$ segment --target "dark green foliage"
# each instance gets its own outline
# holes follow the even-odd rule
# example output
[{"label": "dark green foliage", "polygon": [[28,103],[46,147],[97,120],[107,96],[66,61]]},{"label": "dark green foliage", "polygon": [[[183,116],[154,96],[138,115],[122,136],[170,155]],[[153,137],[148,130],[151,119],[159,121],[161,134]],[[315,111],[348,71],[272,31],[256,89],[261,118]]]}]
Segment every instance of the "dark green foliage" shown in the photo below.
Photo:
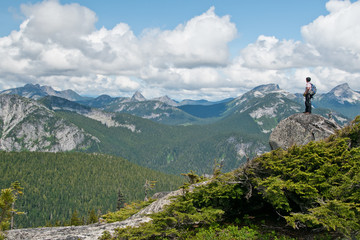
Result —
[{"label": "dark green foliage", "polygon": [[97,223],[98,221],[98,216],[96,214],[94,209],[92,209],[89,214],[89,218],[87,222],[87,223],[91,224],[93,223]]},{"label": "dark green foliage", "polygon": [[155,200],[150,200],[148,201],[139,201],[133,202],[130,204],[124,204],[124,207],[119,210],[115,212],[110,212],[102,216],[103,219],[108,223],[110,223],[118,221],[122,221],[137,213],[139,211],[149,205]]},{"label": "dark green foliage", "polygon": [[189,240],[246,240],[268,240],[272,239],[281,240],[292,240],[294,239],[289,237],[283,236],[279,237],[274,233],[264,233],[260,232],[256,229],[246,226],[239,228],[238,226],[230,225],[223,229],[216,227],[215,228],[211,227],[208,229],[202,229],[193,237],[189,238]]},{"label": "dark green foliage", "polygon": [[156,183],[156,181],[153,181],[146,179],[144,186],[145,200],[146,201],[148,200],[149,194],[155,187]]},{"label": "dark green foliage", "polygon": [[245,193],[242,186],[233,182],[235,175],[230,174],[219,176],[215,179],[206,182],[198,183],[198,186],[192,191],[189,189],[184,189],[184,194],[176,198],[173,203],[166,207],[163,212],[150,215],[153,221],[142,225],[138,228],[132,228],[118,229],[113,237],[110,233],[104,233],[101,239],[183,239],[280,239],[287,239],[285,238],[276,238],[276,234],[270,234],[245,227],[240,229],[236,226],[231,226],[221,229],[219,224],[239,222],[236,218],[243,215],[240,210],[246,208],[243,203],[247,204],[243,197]]},{"label": "dark green foliage", "polygon": [[77,210],[73,210],[75,211],[73,212],[70,220],[70,225],[73,226],[77,226],[82,225],[84,224],[79,217],[79,214]]},{"label": "dark green foliage", "polygon": [[23,189],[18,181],[14,181],[16,182],[12,183],[10,188],[2,189],[1,188],[0,199],[0,239],[3,239],[4,237],[2,233],[5,230],[9,229],[10,225],[10,219],[16,215],[21,214],[23,213],[15,209],[14,208],[16,200],[23,194]]},{"label": "dark green foliage", "polygon": [[[360,135],[360,118],[358,117],[350,125],[324,141],[310,143],[304,146],[293,146],[288,151],[276,150],[265,154],[249,162],[245,166],[227,174],[223,174],[205,182],[197,183],[197,187],[187,185],[183,187],[184,194],[176,198],[163,212],[151,215],[153,221],[145,224],[138,228],[119,229],[114,236],[109,236],[103,239],[192,239],[216,239],[223,235],[226,240],[229,231],[233,231],[228,239],[236,239],[234,229],[249,224],[256,224],[249,229],[245,229],[244,234],[248,234],[249,239],[265,239],[267,235],[271,239],[280,239],[276,236],[284,235],[313,239],[332,239],[337,238],[358,239],[360,230],[360,147],[356,146]],[[228,224],[235,225],[228,229],[213,230],[213,226],[224,226]],[[276,234],[268,234],[274,225],[280,231]],[[190,175],[193,182],[197,182],[199,178],[192,171]]]},{"label": "dark green foliage", "polygon": [[328,141],[312,142],[305,146],[301,147],[294,146],[287,151],[277,150],[263,155],[252,162],[252,166],[247,169],[247,173],[253,178],[253,182],[256,188],[266,201],[282,214],[291,226],[298,228],[304,224],[310,227],[323,227],[330,231],[337,231],[347,236],[355,236],[360,229],[360,148],[354,146],[360,135],[359,128],[360,122],[358,117],[352,124],[328,139]]},{"label": "dark green foliage", "polygon": [[120,123],[127,124],[133,124],[137,130],[133,132],[124,127],[107,127],[99,122],[71,112],[64,112],[60,111],[55,113],[78,126],[97,138],[101,141],[87,150],[83,150],[89,152],[100,152],[120,156],[136,164],[161,171],[174,174],[178,174],[192,170],[199,172],[208,174],[212,172],[214,158],[225,160],[223,170],[226,171],[232,170],[240,166],[247,159],[237,154],[237,145],[240,143],[253,143],[249,150],[249,157],[255,156],[259,148],[266,150],[265,146],[269,146],[257,125],[249,115],[241,115],[213,124],[197,126],[170,126],[158,124],[148,120],[125,114],[117,114],[115,120]]},{"label": "dark green foliage", "polygon": [[170,239],[177,238],[183,236],[186,232],[199,226],[206,226],[213,222],[219,221],[223,212],[221,210],[210,208],[206,208],[198,209],[194,207],[191,200],[182,199],[182,201],[171,205],[163,212],[153,215],[152,214],[153,222],[143,224],[141,228],[130,228],[118,229],[116,234],[121,238],[114,238],[117,239],[163,239],[161,238]]},{"label": "dark green foliage", "polygon": [[109,211],[115,211],[117,204],[118,187],[122,185],[122,193],[127,196],[127,201],[144,200],[144,194],[143,185],[146,179],[157,181],[154,192],[174,190],[183,183],[183,177],[169,175],[137,166],[121,158],[102,154],[68,153],[39,153],[27,152],[15,153],[0,152],[0,188],[4,188],[14,181],[19,180],[25,188],[24,194],[17,203],[17,208],[27,214],[16,217],[16,227],[35,227],[47,225],[58,225],[59,220],[62,224],[68,224],[75,209],[79,210],[79,218],[86,217],[92,209],[103,214]]},{"label": "dark green foliage", "polygon": [[126,201],[126,199],[124,195],[120,189],[118,191],[117,201],[117,205],[116,210],[119,210],[124,207],[124,205]]},{"label": "dark green foliage", "polygon": [[201,182],[205,180],[205,178],[203,177],[198,176],[194,171],[190,171],[189,173],[185,174],[180,174],[184,176],[188,179],[189,184],[193,184]]}]

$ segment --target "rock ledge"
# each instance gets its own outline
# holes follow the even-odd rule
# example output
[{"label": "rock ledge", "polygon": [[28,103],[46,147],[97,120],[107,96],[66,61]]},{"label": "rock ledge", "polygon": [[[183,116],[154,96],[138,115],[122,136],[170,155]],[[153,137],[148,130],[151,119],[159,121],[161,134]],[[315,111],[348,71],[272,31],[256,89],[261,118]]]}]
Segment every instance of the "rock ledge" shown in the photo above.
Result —
[{"label": "rock ledge", "polygon": [[269,143],[272,150],[279,148],[281,148],[285,150],[295,144],[298,145],[304,145],[312,141],[316,141],[324,139],[335,133],[336,130],[340,129],[340,126],[336,122],[331,119],[327,119],[319,115],[314,114],[310,114],[298,113],[291,116],[281,121],[276,127],[271,134],[269,139]]}]

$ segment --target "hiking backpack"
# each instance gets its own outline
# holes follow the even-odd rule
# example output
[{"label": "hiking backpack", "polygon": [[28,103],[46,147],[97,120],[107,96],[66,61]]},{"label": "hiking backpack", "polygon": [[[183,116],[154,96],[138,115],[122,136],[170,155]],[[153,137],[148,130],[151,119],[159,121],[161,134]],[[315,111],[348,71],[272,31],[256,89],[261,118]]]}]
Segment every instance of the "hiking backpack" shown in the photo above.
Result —
[{"label": "hiking backpack", "polygon": [[317,90],[316,86],[315,85],[311,83],[311,88],[309,92],[311,96],[314,96],[316,94]]}]

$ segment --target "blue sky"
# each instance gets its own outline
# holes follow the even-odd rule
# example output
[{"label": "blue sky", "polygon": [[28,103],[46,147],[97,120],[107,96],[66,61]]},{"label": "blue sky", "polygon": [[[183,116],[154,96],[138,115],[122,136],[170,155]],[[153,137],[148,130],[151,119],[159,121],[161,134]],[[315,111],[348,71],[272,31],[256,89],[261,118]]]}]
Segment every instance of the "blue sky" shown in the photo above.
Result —
[{"label": "blue sky", "polygon": [[346,82],[355,90],[360,90],[360,46],[354,39],[359,39],[360,33],[357,27],[360,23],[360,1],[326,0],[215,0],[211,1],[199,0],[160,0],[156,1],[144,0],[123,1],[119,0],[96,1],[86,0],[51,0],[47,1],[23,0],[0,0],[0,53],[4,56],[0,62],[0,89],[22,86],[27,83],[38,83],[42,85],[49,85],[62,90],[70,88],[84,95],[93,95],[108,94],[114,96],[128,96],[138,89],[148,98],[166,95],[179,100],[185,98],[217,100],[229,97],[235,97],[261,84],[276,83],[289,92],[299,92],[303,90],[305,77],[310,75],[318,86],[319,91],[325,92],[339,84]]},{"label": "blue sky", "polygon": [[[95,12],[97,16],[96,28],[99,29],[104,26],[108,29],[112,28],[117,24],[121,22],[129,24],[133,32],[138,35],[145,29],[151,28],[172,29],[178,25],[187,21],[195,16],[200,15],[214,5],[216,13],[220,16],[230,15],[231,21],[235,23],[239,32],[239,36],[232,43],[232,50],[235,52],[250,43],[255,41],[260,34],[275,36],[280,39],[290,39],[301,40],[300,30],[301,26],[308,24],[319,16],[327,14],[325,7],[327,0],[277,0],[273,1],[265,0],[177,0],[157,0],[153,1],[149,0],[134,0],[130,1],[122,0],[108,0],[104,1],[88,0],[61,0],[61,4],[77,3],[87,7]],[[16,30],[24,19],[20,9],[20,4],[25,4],[42,2],[38,0],[0,0],[0,21],[6,23],[1,25],[0,32],[0,36],[7,36],[11,31]]]}]

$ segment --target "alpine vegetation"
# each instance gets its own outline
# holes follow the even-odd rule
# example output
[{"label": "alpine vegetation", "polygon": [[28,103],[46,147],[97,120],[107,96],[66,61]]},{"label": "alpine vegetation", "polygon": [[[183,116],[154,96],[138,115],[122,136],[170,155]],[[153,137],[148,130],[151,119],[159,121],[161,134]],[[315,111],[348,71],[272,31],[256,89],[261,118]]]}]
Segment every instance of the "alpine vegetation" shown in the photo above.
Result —
[{"label": "alpine vegetation", "polygon": [[207,238],[214,239],[220,236],[228,236],[220,239],[238,239],[236,234],[240,232],[249,239],[285,239],[302,238],[331,239],[338,238],[355,239],[359,238],[360,222],[360,190],[359,186],[360,176],[360,115],[351,124],[322,141],[311,142],[303,146],[295,145],[286,150],[280,148],[264,154],[252,160],[234,171],[224,174],[218,174],[196,187],[189,188],[190,183],[202,182],[206,180],[193,173],[187,174],[190,182],[182,187],[183,192],[160,212],[148,215],[153,220],[136,227],[118,228],[114,234],[105,231],[101,239],[201,239]]}]

